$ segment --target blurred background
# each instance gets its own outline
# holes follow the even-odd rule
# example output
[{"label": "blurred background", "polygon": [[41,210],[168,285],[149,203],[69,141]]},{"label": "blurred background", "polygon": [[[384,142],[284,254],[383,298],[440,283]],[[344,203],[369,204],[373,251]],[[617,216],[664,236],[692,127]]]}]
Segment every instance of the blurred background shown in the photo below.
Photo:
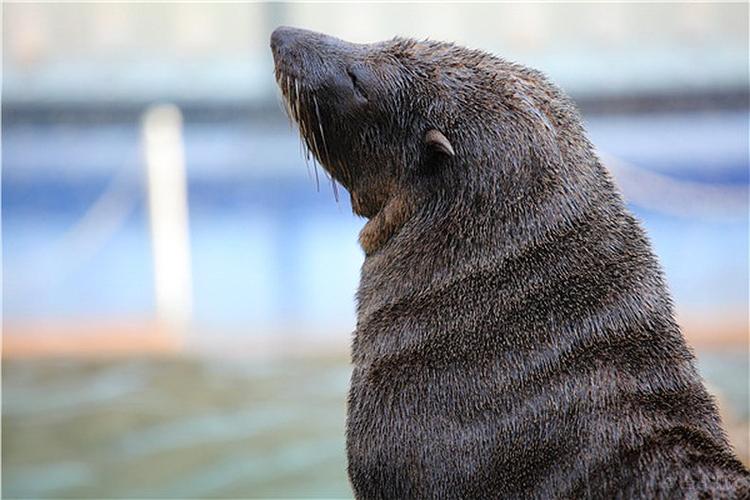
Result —
[{"label": "blurred background", "polygon": [[297,136],[280,109],[267,39],[278,24],[310,28],[362,43],[400,35],[448,40],[489,51],[545,71],[576,100],[583,112],[590,136],[618,180],[633,211],[643,220],[664,267],[683,330],[696,351],[701,372],[718,400],[729,436],[742,459],[748,462],[748,5],[711,3],[667,4],[396,4],[4,3],[3,7],[2,126],[3,356],[2,365],[2,486],[5,497],[351,497],[345,473],[344,425],[349,343],[354,324],[354,294],[363,257],[355,239],[363,221],[352,215],[346,194],[337,203],[326,181],[317,189],[311,165],[306,167]]}]

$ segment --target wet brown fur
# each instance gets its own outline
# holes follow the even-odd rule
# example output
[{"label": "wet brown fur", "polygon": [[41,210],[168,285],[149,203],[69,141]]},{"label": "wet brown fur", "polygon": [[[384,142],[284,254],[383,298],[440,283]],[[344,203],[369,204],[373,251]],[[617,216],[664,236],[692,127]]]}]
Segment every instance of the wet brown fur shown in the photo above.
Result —
[{"label": "wet brown fur", "polygon": [[372,254],[386,243],[390,238],[394,234],[402,227],[412,214],[414,209],[409,200],[401,196],[397,196],[390,199],[382,209],[370,220],[366,224],[360,233],[359,240],[361,246],[366,255]]},{"label": "wet brown fur", "polygon": [[[352,347],[353,372],[348,405],[347,438],[348,471],[356,497],[368,498],[750,498],[749,473],[735,457],[722,430],[717,410],[695,369],[694,358],[674,320],[671,299],[645,233],[627,208],[587,138],[575,105],[540,73],[489,54],[439,42],[398,39],[367,45],[350,44],[318,33],[282,28],[272,38],[277,78],[305,139],[327,171],[351,193],[353,210],[369,219],[359,239],[366,254],[357,295],[358,319]],[[437,130],[450,143],[450,150],[424,141]]]}]

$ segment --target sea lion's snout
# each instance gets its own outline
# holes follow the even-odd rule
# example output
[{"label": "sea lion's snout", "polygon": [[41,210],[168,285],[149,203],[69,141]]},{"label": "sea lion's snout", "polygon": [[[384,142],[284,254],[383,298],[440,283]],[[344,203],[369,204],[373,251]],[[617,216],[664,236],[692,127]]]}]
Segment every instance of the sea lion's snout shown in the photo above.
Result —
[{"label": "sea lion's snout", "polygon": [[288,114],[298,125],[302,138],[313,154],[334,179],[351,191],[359,174],[354,165],[359,163],[357,154],[363,147],[354,139],[361,135],[360,130],[368,104],[368,86],[375,80],[372,72],[363,62],[367,53],[366,46],[351,43],[324,34],[302,29],[287,27],[278,27],[270,36],[270,45],[274,60],[276,80],[281,90]]},{"label": "sea lion's snout", "polygon": [[270,44],[276,65],[283,64],[301,63],[306,53],[318,46],[322,46],[326,38],[334,38],[311,31],[283,26],[274,30],[271,36]]},{"label": "sea lion's snout", "polygon": [[334,37],[313,31],[285,26],[282,26],[275,29],[271,35],[271,47],[275,55],[278,51],[282,51],[286,48],[292,47],[296,44],[300,43],[310,45],[320,44],[336,45],[347,44],[341,40]]},{"label": "sea lion's snout", "polygon": [[320,33],[302,29],[287,27],[278,27],[271,35],[270,44],[277,73],[296,78],[302,83],[316,91],[326,91],[339,97],[353,94],[349,67],[355,64],[359,51],[357,45]]}]

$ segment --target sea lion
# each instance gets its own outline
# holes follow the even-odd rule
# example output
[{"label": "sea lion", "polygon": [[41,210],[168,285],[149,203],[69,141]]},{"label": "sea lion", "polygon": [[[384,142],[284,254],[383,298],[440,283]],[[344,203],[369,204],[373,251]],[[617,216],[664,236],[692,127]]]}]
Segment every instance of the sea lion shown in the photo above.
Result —
[{"label": "sea lion", "polygon": [[277,83],[307,145],[329,174],[350,192],[354,212],[368,219],[359,238],[366,255],[357,296],[357,324],[352,347],[353,372],[348,403],[347,438],[348,473],[357,498],[659,498],[684,497],[749,498],[750,475],[728,446],[715,405],[695,369],[694,358],[673,318],[673,307],[661,271],[642,228],[629,211],[586,136],[574,103],[541,73],[495,56],[447,43],[398,38],[375,44],[353,44],[315,32],[283,27],[271,36]]}]

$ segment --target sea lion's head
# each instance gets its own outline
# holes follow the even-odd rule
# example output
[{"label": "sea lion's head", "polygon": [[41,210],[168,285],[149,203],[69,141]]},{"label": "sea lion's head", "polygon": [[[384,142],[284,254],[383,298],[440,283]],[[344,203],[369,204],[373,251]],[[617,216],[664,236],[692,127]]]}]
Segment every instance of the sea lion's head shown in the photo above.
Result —
[{"label": "sea lion's head", "polygon": [[496,196],[500,189],[508,201],[523,195],[515,186],[530,186],[543,180],[545,168],[526,168],[530,163],[553,165],[560,156],[555,122],[566,119],[555,107],[562,98],[540,73],[481,52],[446,43],[398,38],[373,44],[355,44],[308,30],[280,27],[271,36],[276,78],[291,116],[298,124],[302,137],[321,165],[350,192],[354,212],[370,219],[359,238],[367,254],[379,249],[419,206],[462,200],[467,203]]}]

